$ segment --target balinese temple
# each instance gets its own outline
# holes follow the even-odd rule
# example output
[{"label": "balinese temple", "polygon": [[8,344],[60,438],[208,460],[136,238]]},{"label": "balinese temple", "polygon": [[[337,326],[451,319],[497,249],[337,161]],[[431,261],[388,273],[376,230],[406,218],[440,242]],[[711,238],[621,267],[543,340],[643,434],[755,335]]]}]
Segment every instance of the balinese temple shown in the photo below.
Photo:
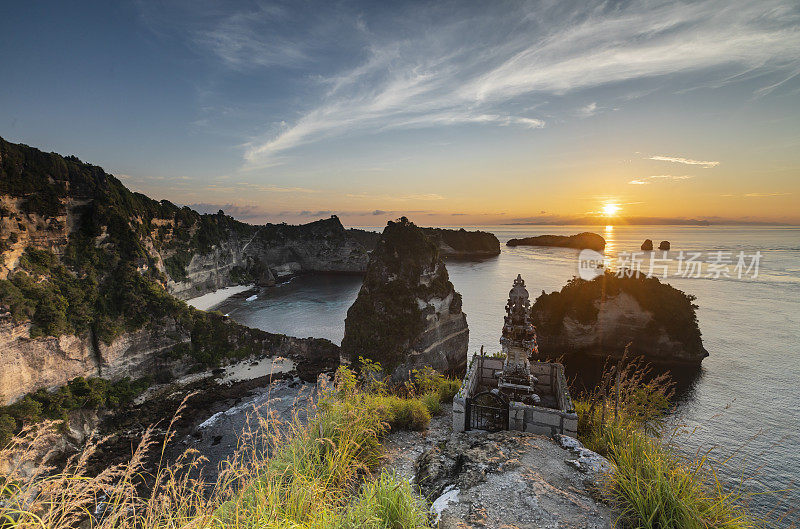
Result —
[{"label": "balinese temple", "polygon": [[522,278],[520,274],[514,281],[505,309],[506,313],[500,342],[504,359],[503,369],[498,375],[498,389],[502,392],[512,401],[517,401],[529,404],[538,404],[541,399],[535,392],[535,386],[538,381],[536,377],[531,374],[530,358],[536,355],[537,351],[536,335],[534,327],[530,320],[530,305],[529,294]]},{"label": "balinese temple", "polygon": [[453,402],[453,431],[458,432],[466,430],[515,430],[547,435],[565,434],[574,437],[577,432],[577,417],[569,393],[562,364],[532,360],[538,354],[535,329],[530,319],[531,304],[524,280],[518,275],[509,294],[505,309],[501,340],[501,354],[484,354],[483,349],[472,357],[461,387]]}]

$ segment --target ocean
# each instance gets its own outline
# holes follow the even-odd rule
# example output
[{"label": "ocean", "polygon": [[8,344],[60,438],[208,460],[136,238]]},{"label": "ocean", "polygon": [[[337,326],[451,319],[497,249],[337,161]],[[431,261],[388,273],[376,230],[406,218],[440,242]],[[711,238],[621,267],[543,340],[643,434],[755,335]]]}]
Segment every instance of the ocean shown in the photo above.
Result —
[{"label": "ocean", "polygon": [[[605,256],[612,268],[622,265],[650,273],[651,254],[635,254],[646,237],[652,239],[656,248],[661,240],[671,241],[671,251],[665,256],[656,250],[652,271],[671,285],[697,297],[698,317],[704,345],[709,354],[698,371],[675,374],[679,385],[676,405],[670,417],[682,450],[689,454],[709,452],[712,459],[727,462],[720,466],[720,478],[732,486],[740,486],[750,495],[746,501],[755,514],[773,519],[789,513],[784,523],[799,513],[793,507],[800,505],[800,322],[800,227],[684,226],[487,226],[466,228],[493,232],[501,242],[502,255],[477,262],[447,261],[447,266],[453,286],[461,293],[470,331],[469,355],[483,347],[490,352],[498,350],[504,307],[513,279],[521,273],[532,296],[560,289],[570,278],[578,274],[579,251],[574,249],[504,246],[510,238],[547,234],[568,235],[588,230],[601,234],[607,241]],[[232,298],[215,307],[240,323],[265,330],[301,337],[313,336],[341,343],[345,314],[357,295],[362,280],[354,276],[303,276],[259,294],[258,298],[247,302],[243,296]]]}]

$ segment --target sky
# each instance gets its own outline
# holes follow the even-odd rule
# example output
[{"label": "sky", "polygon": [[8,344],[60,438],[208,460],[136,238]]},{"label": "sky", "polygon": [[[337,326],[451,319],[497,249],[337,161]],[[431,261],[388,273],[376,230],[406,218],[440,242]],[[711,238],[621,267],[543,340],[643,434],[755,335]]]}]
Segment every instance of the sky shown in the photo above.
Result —
[{"label": "sky", "polygon": [[717,222],[800,223],[800,3],[791,0],[664,2],[523,2],[166,1],[18,2],[4,4],[0,24],[0,137],[99,164],[134,190],[211,213],[221,209],[246,222],[306,222],[336,214],[348,225],[378,226],[403,214],[422,225],[476,225],[638,220],[670,223],[692,218]]}]

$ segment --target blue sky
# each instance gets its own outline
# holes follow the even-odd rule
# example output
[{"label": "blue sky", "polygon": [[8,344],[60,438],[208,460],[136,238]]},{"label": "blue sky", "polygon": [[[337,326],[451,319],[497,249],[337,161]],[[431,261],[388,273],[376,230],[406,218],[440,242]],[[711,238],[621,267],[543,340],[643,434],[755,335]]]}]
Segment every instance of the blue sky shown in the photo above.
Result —
[{"label": "blue sky", "polygon": [[597,214],[607,202],[618,204],[623,215],[800,222],[796,206],[800,182],[800,7],[793,1],[615,2],[198,2],[19,2],[6,6],[0,22],[0,136],[96,163],[150,196],[213,211],[220,207],[244,220],[300,222],[337,212],[347,224],[377,225],[405,213],[422,224],[488,224],[529,220],[552,222]]}]

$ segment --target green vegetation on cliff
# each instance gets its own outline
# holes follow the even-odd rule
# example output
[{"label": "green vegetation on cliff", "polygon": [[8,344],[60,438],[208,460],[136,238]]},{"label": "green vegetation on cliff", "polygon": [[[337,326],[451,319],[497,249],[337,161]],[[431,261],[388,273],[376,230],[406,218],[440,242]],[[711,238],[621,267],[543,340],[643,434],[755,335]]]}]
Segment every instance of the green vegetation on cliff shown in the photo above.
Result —
[{"label": "green vegetation on cliff", "polygon": [[671,337],[683,343],[687,349],[693,351],[702,350],[702,342],[696,314],[697,305],[692,302],[697,298],[660,281],[657,277],[647,277],[643,275],[623,276],[607,271],[604,274],[590,281],[575,277],[569,281],[560,291],[547,294],[543,292],[536,300],[531,309],[532,317],[537,329],[544,334],[556,334],[561,331],[566,316],[582,324],[591,324],[596,321],[600,305],[607,299],[623,293],[628,294],[635,299],[642,309],[651,313],[653,318],[645,332],[654,333],[662,326]]},{"label": "green vegetation on cliff", "polygon": [[500,255],[500,243],[494,234],[487,232],[479,231],[468,231],[463,228],[458,229],[428,228],[422,228],[423,232],[438,245],[444,244],[449,254],[455,257],[479,257]]},{"label": "green vegetation on cliff", "polygon": [[702,529],[708,528],[747,529],[762,526],[747,514],[740,502],[746,497],[741,490],[731,489],[719,482],[708,451],[692,457],[683,454],[676,444],[677,432],[664,431],[664,420],[672,392],[669,376],[652,377],[648,368],[636,360],[626,365],[621,362],[605,372],[602,381],[590,395],[574,402],[578,418],[578,436],[585,446],[609,458],[615,468],[607,476],[603,493],[615,508],[620,526],[659,529],[665,528]]},{"label": "green vegetation on cliff", "polygon": [[85,378],[79,377],[72,380],[66,385],[54,391],[42,389],[28,395],[8,406],[0,406],[0,447],[5,446],[11,438],[25,426],[34,424],[46,419],[64,421],[64,427],[68,419],[67,414],[72,411],[79,410],[117,409],[130,403],[152,383],[148,377],[132,381],[127,377],[115,382],[97,378]]},{"label": "green vegetation on cliff", "polygon": [[[115,177],[106,173],[100,167],[85,163],[73,156],[64,157],[54,153],[48,153],[23,145],[10,143],[0,138],[0,194],[19,200],[21,213],[36,215],[49,220],[51,228],[63,226],[63,221],[57,219],[67,214],[67,207],[78,220],[78,225],[70,237],[71,266],[90,266],[95,252],[90,249],[100,246],[109,256],[105,263],[136,262],[138,266],[146,265],[151,270],[155,270],[155,262],[149,246],[167,254],[184,255],[171,261],[168,271],[179,279],[185,274],[186,253],[206,253],[232,233],[247,235],[255,233],[256,227],[237,221],[221,212],[211,215],[202,215],[187,207],[179,207],[165,200],[156,201],[143,194],[130,191]],[[165,278],[154,272],[153,277],[162,282]],[[10,216],[12,211],[4,210],[3,216]],[[90,250],[88,256],[83,255],[85,250]]]}]

